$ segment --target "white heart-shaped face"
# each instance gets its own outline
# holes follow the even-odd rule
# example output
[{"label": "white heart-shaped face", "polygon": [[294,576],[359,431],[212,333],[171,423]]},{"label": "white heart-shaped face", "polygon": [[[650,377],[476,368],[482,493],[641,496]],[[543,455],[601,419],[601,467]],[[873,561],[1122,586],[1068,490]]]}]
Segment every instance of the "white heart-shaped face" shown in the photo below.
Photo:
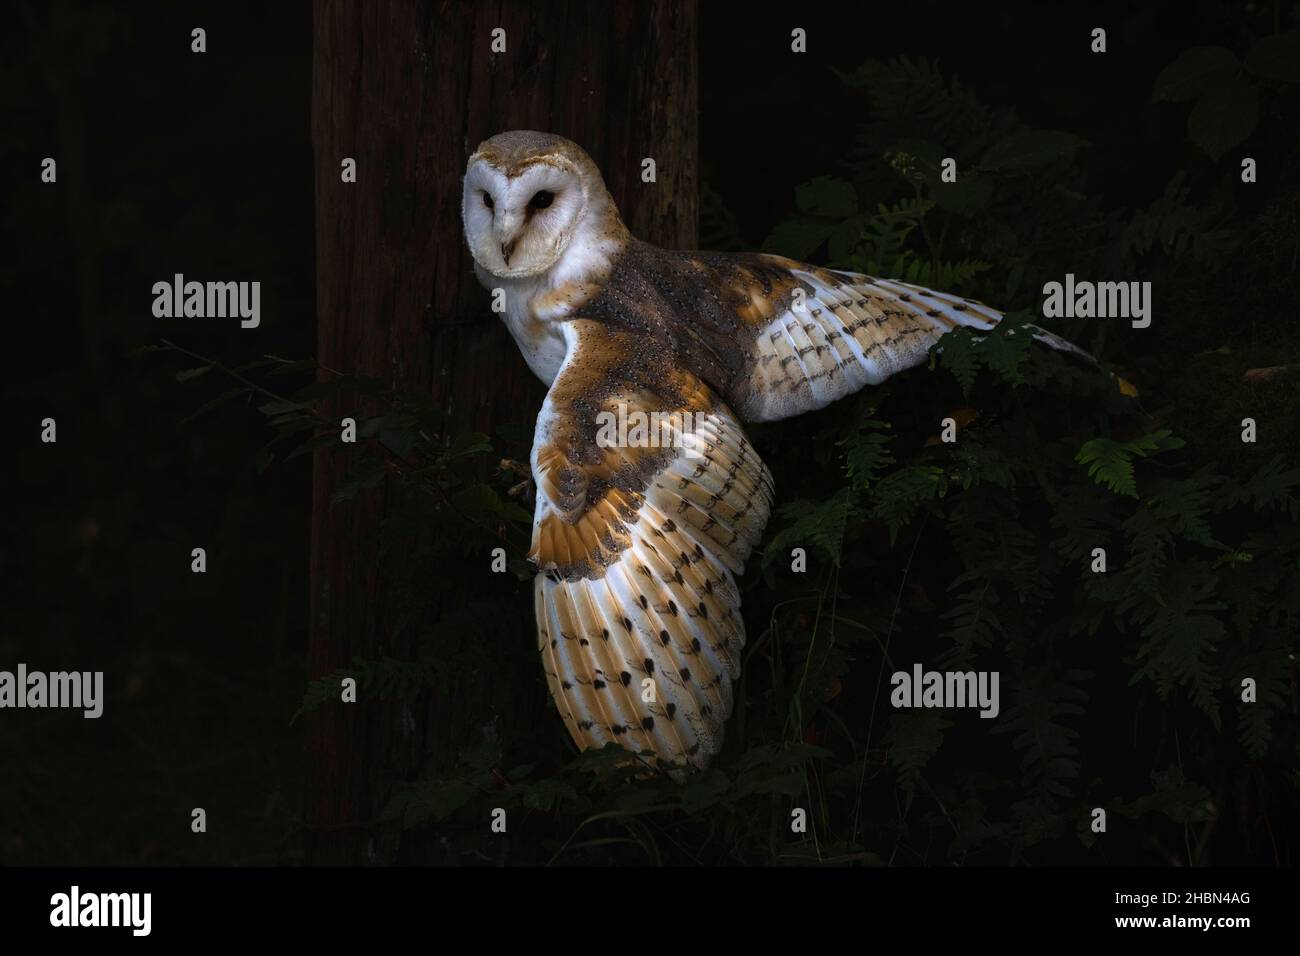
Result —
[{"label": "white heart-shaped face", "polygon": [[462,213],[466,240],[473,257],[482,269],[498,278],[516,278],[540,275],[554,266],[563,255],[587,209],[588,198],[578,170],[564,158],[551,157],[524,167],[513,176],[482,159],[472,161],[463,180]]}]

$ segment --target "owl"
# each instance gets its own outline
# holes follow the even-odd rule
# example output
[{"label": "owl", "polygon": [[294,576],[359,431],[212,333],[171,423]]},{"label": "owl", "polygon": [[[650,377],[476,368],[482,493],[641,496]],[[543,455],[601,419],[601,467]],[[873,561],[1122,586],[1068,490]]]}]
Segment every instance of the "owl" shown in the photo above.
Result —
[{"label": "owl", "polygon": [[[470,157],[463,185],[462,220],[476,275],[486,288],[504,290],[504,320],[530,368],[549,388],[536,423],[530,462],[537,496],[529,558],[538,565],[534,586],[537,648],[558,711],[579,749],[617,743],[647,765],[676,777],[705,766],[721,748],[745,641],[736,577],[764,529],[774,497],[771,475],[746,437],[743,423],[783,419],[822,407],[922,362],[940,336],[959,325],[989,331],[1002,315],[976,301],[903,283],[809,265],[774,255],[668,251],[638,240],[627,230],[595,164],[579,146],[557,135],[511,130],[484,141]],[[1032,328],[1035,337],[1058,349],[1080,351],[1060,337]]]}]

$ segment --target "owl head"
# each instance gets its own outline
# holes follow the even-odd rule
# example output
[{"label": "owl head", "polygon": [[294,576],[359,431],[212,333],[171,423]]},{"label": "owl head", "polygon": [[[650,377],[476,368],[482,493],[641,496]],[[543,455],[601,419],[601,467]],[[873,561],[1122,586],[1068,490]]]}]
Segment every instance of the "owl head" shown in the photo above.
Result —
[{"label": "owl head", "polygon": [[576,243],[580,248],[586,239],[599,240],[621,224],[595,162],[575,143],[552,134],[529,131],[509,131],[483,141],[469,160],[463,186],[462,213],[466,241],[478,266],[495,278],[518,278],[542,275],[557,265]]}]

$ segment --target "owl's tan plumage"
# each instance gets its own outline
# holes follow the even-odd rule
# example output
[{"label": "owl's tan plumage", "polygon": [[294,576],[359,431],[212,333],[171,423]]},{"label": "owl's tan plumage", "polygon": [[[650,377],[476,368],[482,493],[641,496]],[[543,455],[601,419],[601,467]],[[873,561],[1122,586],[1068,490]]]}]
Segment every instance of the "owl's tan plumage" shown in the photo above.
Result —
[{"label": "owl's tan plumage", "polygon": [[[630,237],[591,158],[570,141],[545,133],[509,131],[480,144],[467,166],[463,202],[466,236],[483,285],[506,290],[506,321],[530,366],[551,387],[537,422],[532,458],[537,500],[530,558],[538,564],[535,595],[539,649],[555,704],[580,749],[616,742],[670,773],[704,767],[721,746],[745,637],[735,579],[766,524],[772,499],[772,479],[745,436],[741,422],[781,419],[817,408],[921,362],[941,335],[958,325],[990,330],[1001,314],[977,302],[901,283],[811,266],[777,256],[666,251]],[[602,413],[660,413],[665,423],[653,446],[601,441]],[[1033,334],[1059,349],[1079,350],[1047,332]]]}]

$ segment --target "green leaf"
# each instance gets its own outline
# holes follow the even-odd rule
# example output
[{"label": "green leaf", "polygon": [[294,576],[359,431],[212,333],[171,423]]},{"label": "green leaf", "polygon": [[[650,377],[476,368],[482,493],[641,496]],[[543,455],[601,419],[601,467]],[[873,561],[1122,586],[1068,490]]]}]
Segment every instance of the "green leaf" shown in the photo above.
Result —
[{"label": "green leaf", "polygon": [[826,241],[837,225],[829,220],[819,220],[802,218],[781,223],[772,232],[763,243],[764,251],[776,253],[797,259],[805,259]]},{"label": "green leaf", "polygon": [[268,416],[274,416],[289,413],[311,413],[311,406],[300,402],[282,401],[276,400],[259,406],[259,411]]},{"label": "green leaf", "polygon": [[939,485],[945,473],[942,468],[925,465],[913,465],[889,474],[875,485],[872,515],[885,522],[889,530],[891,547],[896,540],[898,531],[910,521],[925,504],[933,500],[939,491]]},{"label": "green leaf", "polygon": [[1300,499],[1296,498],[1300,490],[1300,468],[1287,470],[1285,457],[1278,455],[1256,469],[1252,476],[1243,483],[1228,490],[1222,500],[1222,506],[1228,507],[1247,502],[1256,512],[1270,507],[1282,510],[1294,519],[1300,517]]},{"label": "green leaf", "polygon": [[1014,703],[1002,714],[991,734],[1013,734],[1012,746],[1021,756],[1022,782],[1026,787],[1026,797],[1013,804],[1013,815],[1020,831],[1020,838],[1030,845],[1053,835],[1059,826],[1058,809],[1063,799],[1073,801],[1074,794],[1068,782],[1078,778],[1081,770],[1077,741],[1081,735],[1066,719],[1079,717],[1086,713],[1082,705],[1090,696],[1078,686],[1094,677],[1091,672],[1070,668],[1058,674],[1054,667],[1044,666],[1017,676]]},{"label": "green leaf", "polygon": [[176,381],[182,383],[198,377],[213,369],[212,363],[204,366],[183,370],[176,373]]},{"label": "green leaf", "polygon": [[1140,457],[1148,457],[1161,451],[1178,449],[1184,447],[1185,442],[1166,429],[1161,429],[1130,441],[1124,446],[1134,454]]},{"label": "green leaf", "polygon": [[852,216],[833,229],[830,234],[828,248],[828,255],[831,265],[850,266],[850,257],[861,242],[863,233],[862,227],[863,217],[859,216]]},{"label": "green leaf", "polygon": [[319,449],[339,444],[339,435],[332,433],[328,433],[311,437],[296,447],[285,456],[285,461],[291,461],[303,455],[312,453]]},{"label": "green leaf", "polygon": [[952,721],[948,720],[940,710],[919,710],[894,713],[885,740],[888,762],[895,769],[898,786],[906,790],[913,790],[920,778],[920,772],[940,748],[946,729],[952,726]]},{"label": "green leaf", "polygon": [[249,389],[243,385],[229,390],[206,402],[183,420],[181,424],[187,424],[213,409],[236,397],[244,396],[249,394]]},{"label": "green leaf", "polygon": [[1201,822],[1211,819],[1215,812],[1210,792],[1201,784],[1187,780],[1178,766],[1171,766],[1165,771],[1152,771],[1153,792],[1128,803],[1117,803],[1117,808],[1123,815],[1135,818],[1153,812],[1162,814],[1178,823],[1190,823]]},{"label": "green leaf", "polygon": [[796,187],[796,204],[800,211],[810,214],[838,218],[850,216],[857,212],[857,199],[853,186],[849,183],[830,176],[822,176]]},{"label": "green leaf", "polygon": [[940,366],[949,371],[958,382],[964,393],[969,393],[975,382],[980,365],[980,357],[976,352],[976,346],[978,341],[969,328],[962,327],[952,330],[942,337],[938,354]]},{"label": "green leaf", "polygon": [[981,359],[988,368],[997,373],[1006,381],[1013,384],[1023,384],[1025,380],[1019,366],[1028,358],[1033,340],[1029,330],[1016,326],[1023,325],[1023,313],[1007,317],[995,328],[994,334],[985,336],[978,341],[977,348]]},{"label": "green leaf", "polygon": [[315,370],[318,366],[314,359],[292,361],[270,357],[275,365],[268,374],[272,376],[281,376]]},{"label": "green leaf", "polygon": [[931,194],[937,206],[945,210],[966,216],[972,215],[987,207],[993,195],[993,183],[990,178],[968,172],[964,173],[959,170],[957,181],[949,183],[937,182],[931,187]]},{"label": "green leaf", "polygon": [[490,438],[486,434],[479,432],[472,432],[457,438],[452,448],[447,451],[445,455],[446,459],[461,458],[467,458],[492,452],[493,448]]},{"label": "green leaf", "polygon": [[1259,110],[1257,91],[1251,84],[1235,78],[1211,90],[1198,101],[1188,118],[1188,131],[1193,141],[1216,162],[1229,150],[1243,141],[1253,132],[1257,123]]},{"label": "green leaf", "polygon": [[571,786],[560,781],[549,779],[539,781],[524,788],[522,792],[522,803],[525,808],[544,811],[551,811],[564,801],[573,801],[577,799],[577,792]]},{"label": "green leaf", "polygon": [[892,169],[910,183],[920,183],[933,184],[940,181],[943,159],[952,153],[932,141],[920,139],[902,139],[895,142],[893,147],[883,153],[882,158]]},{"label": "green leaf", "polygon": [[1155,80],[1152,96],[1153,101],[1180,102],[1196,98],[1234,77],[1239,67],[1236,57],[1230,50],[1219,46],[1202,46],[1188,49],[1162,70]]},{"label": "green leaf", "polygon": [[418,437],[414,422],[408,419],[397,422],[390,422],[379,434],[380,443],[400,458],[406,458],[410,453]]},{"label": "green leaf", "polygon": [[839,565],[845,530],[849,522],[857,517],[858,510],[849,489],[842,490],[828,499],[817,502],[799,499],[782,504],[778,514],[785,524],[773,537],[764,553],[764,566],[768,565],[791,546],[817,546],[834,564]]},{"label": "green leaf", "polygon": [[362,462],[349,472],[348,477],[337,485],[331,498],[333,504],[352,499],[361,491],[376,487],[384,481],[387,475],[387,469],[383,460],[378,458],[372,458]]},{"label": "green leaf", "polygon": [[513,500],[502,498],[491,486],[481,483],[477,483],[464,489],[456,495],[457,504],[470,514],[486,512],[504,519],[526,524],[532,521],[532,515]]},{"label": "green leaf", "polygon": [[888,424],[868,418],[862,421],[856,429],[836,444],[844,450],[846,473],[856,489],[864,490],[877,480],[880,472],[896,461],[889,448]]},{"label": "green leaf", "polygon": [[1138,498],[1132,460],[1136,457],[1148,457],[1161,451],[1181,448],[1185,443],[1167,430],[1159,430],[1129,442],[1121,443],[1108,438],[1093,439],[1082,445],[1074,458],[1079,464],[1089,464],[1088,475],[1100,484],[1104,484],[1117,494]]},{"label": "green leaf", "polygon": [[931,140],[911,138],[895,140],[888,152],[905,154],[919,161],[923,167],[932,167],[936,172],[946,154],[943,147]]},{"label": "green leaf", "polygon": [[1300,82],[1300,33],[1290,32],[1261,39],[1247,52],[1244,65],[1247,70],[1258,76],[1290,82]]},{"label": "green leaf", "polygon": [[383,811],[383,819],[399,820],[407,827],[415,826],[429,819],[443,820],[465,805],[475,796],[479,789],[470,780],[459,777],[443,781],[435,780],[405,786],[395,792]]},{"label": "green leaf", "polygon": [[1137,494],[1134,470],[1131,459],[1119,444],[1107,439],[1095,439],[1082,446],[1075,459],[1082,464],[1089,464],[1088,474],[1099,483],[1103,483],[1115,493],[1136,498]]},{"label": "green leaf", "polygon": [[1043,167],[1060,158],[1069,158],[1084,144],[1084,140],[1066,132],[1033,130],[1017,133],[993,145],[985,154],[980,163],[980,167],[987,170],[1024,171]]}]

